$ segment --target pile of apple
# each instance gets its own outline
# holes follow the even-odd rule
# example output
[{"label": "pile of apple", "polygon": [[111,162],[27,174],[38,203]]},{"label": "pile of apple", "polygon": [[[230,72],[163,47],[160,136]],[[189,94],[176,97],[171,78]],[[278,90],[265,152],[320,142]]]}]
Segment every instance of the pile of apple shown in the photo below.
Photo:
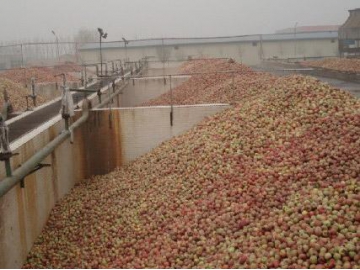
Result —
[{"label": "pile of apple", "polygon": [[301,63],[302,65],[310,67],[322,68],[327,69],[351,73],[360,73],[360,60],[358,59],[335,58],[334,58],[326,58],[328,59],[324,59],[315,61],[306,61]]},{"label": "pile of apple", "polygon": [[[309,77],[295,76],[278,78],[268,75],[262,80],[256,75],[237,78],[236,97],[241,97],[232,108],[208,118],[186,133],[163,143],[158,147],[130,164],[104,176],[98,176],[81,183],[53,209],[46,227],[30,252],[24,268],[262,268],[360,268],[360,101],[345,92],[338,90]],[[221,89],[227,85],[223,85],[213,86]]]},{"label": "pile of apple", "polygon": [[[25,88],[20,84],[9,80],[4,78],[0,78],[0,107],[2,107],[4,103],[4,97],[3,93],[5,89],[6,90],[8,94],[10,102],[12,106],[14,111],[25,111],[27,108],[26,96],[30,95],[31,91]],[[49,101],[50,99],[42,95],[37,95],[37,97],[36,101],[38,106],[45,103]],[[30,98],[28,106],[31,108],[33,107],[33,102]]]},{"label": "pile of apple", "polygon": [[180,73],[190,74],[195,73],[211,73],[229,71],[235,71],[245,73],[253,73],[252,69],[244,65],[237,63],[231,59],[226,59],[218,58],[220,59],[206,58],[201,59],[195,59],[185,62],[180,68]]},{"label": "pile of apple", "polygon": [[241,100],[246,96],[254,96],[254,94],[262,91],[270,87],[272,83],[278,79],[276,76],[266,73],[255,72],[248,67],[238,63],[235,63],[220,59],[202,59],[200,60],[193,60],[183,65],[180,70],[185,73],[190,74],[195,73],[187,81],[172,90],[172,93],[168,92],[159,97],[139,105],[142,106],[154,106],[174,104],[179,105],[207,104],[212,103],[236,103]]},{"label": "pile of apple", "polygon": [[30,85],[31,83],[31,79],[35,78],[36,83],[56,83],[54,82],[62,83],[62,79],[59,77],[53,77],[61,73],[66,73],[67,81],[74,81],[79,80],[70,73],[75,72],[79,72],[80,68],[78,65],[64,64],[65,65],[60,65],[53,67],[38,67],[20,68],[8,70],[0,73],[0,77],[5,78],[17,83],[25,84]]}]

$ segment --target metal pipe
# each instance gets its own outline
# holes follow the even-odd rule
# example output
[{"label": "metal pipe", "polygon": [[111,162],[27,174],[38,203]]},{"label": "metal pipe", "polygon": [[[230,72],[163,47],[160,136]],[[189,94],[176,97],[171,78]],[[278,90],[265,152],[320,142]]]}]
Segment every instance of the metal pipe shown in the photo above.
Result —
[{"label": "metal pipe", "polygon": [[73,130],[74,130],[86,122],[89,116],[89,107],[87,102],[84,102],[83,113],[81,117],[69,127],[69,130],[65,130],[58,136],[24,163],[19,168],[12,172],[12,177],[7,177],[0,181],[0,198],[4,195],[13,187],[17,184],[32,171],[37,164],[38,164],[54,151],[57,147],[70,137]]},{"label": "metal pipe", "polygon": [[172,77],[170,74],[169,78],[170,76],[169,82],[170,80],[170,101],[171,105],[170,118],[170,123],[172,127],[173,125],[173,99],[172,84]]},{"label": "metal pipe", "polygon": [[101,68],[100,66],[101,70],[101,75],[103,75],[102,62],[102,36],[100,33],[100,56]]},{"label": "metal pipe", "polygon": [[294,28],[294,56],[296,59],[297,55],[296,57],[297,53],[297,45],[296,38],[297,30],[298,22],[296,22]]},{"label": "metal pipe", "polygon": [[54,31],[52,31],[52,34],[56,37],[57,49],[57,53],[58,61],[60,64],[60,58],[59,45],[59,41],[58,37]]}]

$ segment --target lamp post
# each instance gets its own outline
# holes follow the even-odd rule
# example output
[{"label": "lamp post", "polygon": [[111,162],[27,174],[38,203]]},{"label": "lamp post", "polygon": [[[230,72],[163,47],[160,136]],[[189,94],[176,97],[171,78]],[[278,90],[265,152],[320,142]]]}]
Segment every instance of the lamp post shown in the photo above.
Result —
[{"label": "lamp post", "polygon": [[100,38],[100,57],[101,69],[100,67],[101,73],[101,77],[103,74],[103,67],[102,52],[102,38],[106,39],[107,37],[107,33],[104,33],[104,32],[102,28],[98,28],[98,30]]},{"label": "lamp post", "polygon": [[296,22],[294,28],[294,56],[296,59],[297,51],[297,45],[296,38],[297,30],[298,22]]},{"label": "lamp post", "polygon": [[55,32],[53,31],[55,30],[52,30],[52,34],[55,36],[57,45],[57,52],[58,62],[60,63],[59,47],[59,40]]},{"label": "lamp post", "polygon": [[130,61],[126,58],[128,57],[127,54],[127,46],[129,43],[128,39],[127,41],[123,36],[122,39],[124,41],[125,49],[125,61]]}]

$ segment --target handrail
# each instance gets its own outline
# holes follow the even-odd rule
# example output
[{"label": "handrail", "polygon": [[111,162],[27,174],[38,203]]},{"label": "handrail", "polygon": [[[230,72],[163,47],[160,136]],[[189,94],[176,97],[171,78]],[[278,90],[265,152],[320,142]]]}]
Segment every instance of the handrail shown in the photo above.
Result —
[{"label": "handrail", "polygon": [[[66,129],[59,135],[25,162],[20,167],[13,171],[11,175],[1,180],[0,181],[0,198],[8,192],[12,188],[17,184],[23,180],[29,173],[31,173],[36,166],[49,155],[60,145],[67,139],[71,138],[73,131],[87,121],[89,117],[90,101],[86,98],[82,104],[82,116]],[[102,107],[111,101],[112,98],[120,93],[128,84],[125,84],[118,90],[109,97],[95,107],[96,108]],[[127,76],[128,74],[124,75]],[[110,91],[110,89],[107,90]]]},{"label": "handrail", "polygon": [[49,155],[61,144],[68,138],[70,137],[73,131],[84,123],[85,123],[89,116],[89,102],[87,99],[87,102],[83,102],[83,108],[82,112],[83,112],[82,116],[69,127],[69,130],[64,130],[62,133],[40,150],[24,163],[19,168],[12,172],[12,176],[7,177],[0,181],[0,198],[4,195],[13,187],[17,184],[33,170],[36,165],[37,165]]}]

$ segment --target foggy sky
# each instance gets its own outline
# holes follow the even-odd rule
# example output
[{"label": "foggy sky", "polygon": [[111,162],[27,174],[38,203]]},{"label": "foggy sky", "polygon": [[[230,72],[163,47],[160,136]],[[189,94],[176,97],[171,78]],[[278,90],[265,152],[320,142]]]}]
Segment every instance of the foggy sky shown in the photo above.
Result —
[{"label": "foggy sky", "polygon": [[272,33],[279,29],[291,27],[297,22],[299,26],[312,25],[343,24],[348,16],[348,10],[360,7],[360,0],[95,0],[0,0],[0,41],[32,39],[36,37],[51,41],[55,38],[51,33],[52,29],[61,37],[68,37],[74,35],[80,27],[94,29],[101,27],[108,32],[109,40],[120,40],[123,35],[126,39],[157,37],[189,37],[238,35]]}]

